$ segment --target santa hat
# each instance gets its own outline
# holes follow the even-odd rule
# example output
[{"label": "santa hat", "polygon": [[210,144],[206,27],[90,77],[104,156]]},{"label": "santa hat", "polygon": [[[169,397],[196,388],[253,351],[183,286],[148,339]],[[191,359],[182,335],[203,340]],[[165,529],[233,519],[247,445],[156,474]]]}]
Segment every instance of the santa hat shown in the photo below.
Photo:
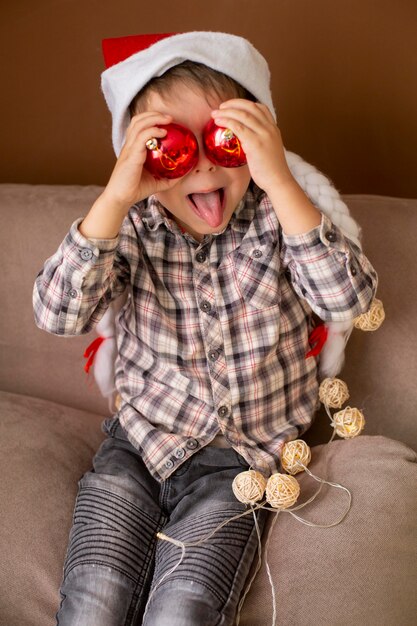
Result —
[{"label": "santa hat", "polygon": [[112,138],[115,152],[118,157],[123,145],[126,131],[130,121],[129,106],[136,95],[152,78],[160,76],[174,66],[188,60],[203,64],[232,78],[251,93],[258,101],[267,105],[276,119],[270,87],[270,72],[266,60],[249,41],[239,36],[218,32],[196,32],[168,35],[144,35],[107,39],[103,41],[103,52],[107,68],[102,74],[102,89],[113,120]]}]

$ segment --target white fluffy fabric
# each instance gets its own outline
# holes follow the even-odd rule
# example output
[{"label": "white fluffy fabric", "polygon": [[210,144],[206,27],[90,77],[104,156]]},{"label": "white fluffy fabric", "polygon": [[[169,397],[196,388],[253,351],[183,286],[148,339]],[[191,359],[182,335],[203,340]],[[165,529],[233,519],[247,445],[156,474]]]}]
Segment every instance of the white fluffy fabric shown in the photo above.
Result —
[{"label": "white fluffy fabric", "polygon": [[112,134],[113,146],[117,157],[119,155],[124,142],[125,134],[130,121],[128,107],[135,96],[152,78],[160,76],[172,67],[188,60],[204,64],[234,79],[254,95],[261,102],[267,105],[276,119],[270,88],[270,71],[265,58],[244,38],[229,34],[217,32],[201,32],[195,31],[168,37],[114,65],[103,72],[101,83],[105,99],[111,112],[113,121]]}]

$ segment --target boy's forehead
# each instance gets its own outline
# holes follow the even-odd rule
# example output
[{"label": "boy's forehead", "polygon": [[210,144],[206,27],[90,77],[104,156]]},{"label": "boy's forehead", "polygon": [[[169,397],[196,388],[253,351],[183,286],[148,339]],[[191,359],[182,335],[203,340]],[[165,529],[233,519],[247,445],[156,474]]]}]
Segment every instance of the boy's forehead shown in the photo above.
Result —
[{"label": "boy's forehead", "polygon": [[162,94],[152,90],[148,94],[146,106],[146,111],[156,111],[167,114],[172,115],[175,121],[181,122],[190,126],[194,124],[200,125],[201,122],[207,122],[210,117],[211,111],[219,106],[219,104],[228,98],[222,97],[214,91],[203,91],[203,89],[195,86],[191,87],[183,83],[179,83],[167,90]]}]

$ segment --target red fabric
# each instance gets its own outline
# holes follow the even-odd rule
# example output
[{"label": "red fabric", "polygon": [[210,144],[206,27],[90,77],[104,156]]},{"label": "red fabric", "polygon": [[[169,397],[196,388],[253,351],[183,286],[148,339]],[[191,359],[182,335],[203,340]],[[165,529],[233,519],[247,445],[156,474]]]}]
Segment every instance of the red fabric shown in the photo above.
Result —
[{"label": "red fabric", "polygon": [[84,367],[85,372],[88,373],[94,361],[95,356],[98,350],[102,343],[105,339],[105,337],[99,336],[88,345],[85,351],[83,356],[88,359]]},{"label": "red fabric", "polygon": [[166,33],[162,34],[154,34],[136,35],[114,38],[109,38],[102,40],[102,47],[106,68],[108,68],[126,59],[135,53],[145,49],[157,42],[167,37],[169,37],[178,33]]},{"label": "red fabric", "polygon": [[328,333],[328,329],[325,324],[321,324],[316,326],[310,334],[308,340],[311,350],[307,353],[305,357],[306,359],[312,356],[317,356],[322,350],[325,343],[327,339]]}]

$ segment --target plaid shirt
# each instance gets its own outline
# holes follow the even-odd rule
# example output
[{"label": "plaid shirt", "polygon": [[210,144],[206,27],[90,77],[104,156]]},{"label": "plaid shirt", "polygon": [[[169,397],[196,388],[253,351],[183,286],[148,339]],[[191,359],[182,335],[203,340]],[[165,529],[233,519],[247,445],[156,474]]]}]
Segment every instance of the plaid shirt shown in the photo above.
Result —
[{"label": "plaid shirt", "polygon": [[300,437],[311,425],[318,402],[317,358],[307,357],[309,333],[312,329],[312,310],[323,320],[339,321],[353,318],[368,310],[376,290],[377,276],[370,263],[358,248],[323,214],[321,224],[304,235],[283,235],[275,212],[267,196],[249,188],[223,233],[207,236],[199,243],[178,228],[154,197],[131,208],[116,240],[86,240],[77,229],[78,219],[53,257],[49,258],[37,278],[34,291],[34,307],[37,326],[53,333],[70,335],[92,331],[111,301],[127,289],[129,295],[117,321],[118,345],[116,383],[123,402],[118,416],[131,441],[140,451],[151,473],[159,480],[165,479],[200,448],[210,443],[218,433],[256,469],[268,475],[280,469],[280,452],[285,442]]}]

